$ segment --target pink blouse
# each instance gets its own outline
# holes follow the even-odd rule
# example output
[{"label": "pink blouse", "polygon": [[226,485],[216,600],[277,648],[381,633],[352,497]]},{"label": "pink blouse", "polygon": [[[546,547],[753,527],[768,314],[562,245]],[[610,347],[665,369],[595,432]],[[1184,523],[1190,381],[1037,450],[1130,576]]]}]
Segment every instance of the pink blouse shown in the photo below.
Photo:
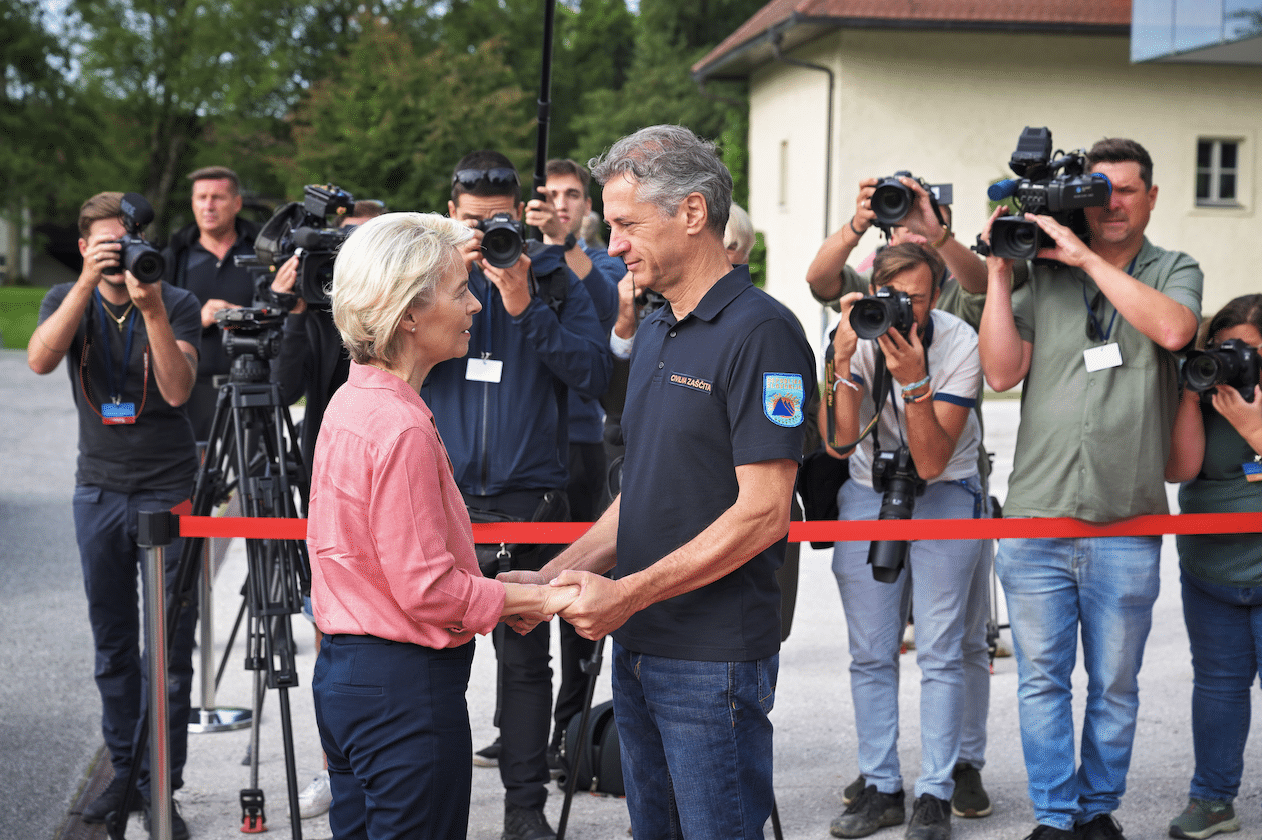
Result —
[{"label": "pink blouse", "polygon": [[503,584],[481,576],[475,553],[469,517],[428,406],[406,382],[374,367],[352,363],[348,382],[335,393],[326,410],[315,448],[307,537],[312,569],[312,601],[316,624],[323,633],[368,635],[435,648],[454,647],[495,628],[505,600]]}]

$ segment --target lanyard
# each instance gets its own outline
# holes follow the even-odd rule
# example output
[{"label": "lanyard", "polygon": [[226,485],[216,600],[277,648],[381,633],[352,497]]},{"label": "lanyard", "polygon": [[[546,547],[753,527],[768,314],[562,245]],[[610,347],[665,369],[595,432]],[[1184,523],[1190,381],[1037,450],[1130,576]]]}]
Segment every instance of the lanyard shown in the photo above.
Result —
[{"label": "lanyard", "polygon": [[[1100,341],[1107,342],[1111,334],[1117,314],[1116,306],[1109,322],[1108,329],[1104,328],[1096,314],[1093,305],[1088,302],[1084,283],[1082,289],[1083,301],[1088,313],[1088,317],[1093,326],[1095,335]],[[1126,270],[1127,276],[1132,276],[1138,256],[1137,253]],[[1103,297],[1102,292],[1097,292],[1097,302]]]},{"label": "lanyard", "polygon": [[136,312],[134,307],[128,317],[128,326],[123,357],[119,368],[115,367],[112,356],[112,344],[107,325],[109,320],[99,288],[93,292],[101,312],[102,351],[104,356],[107,380],[111,399],[115,405],[119,404],[126,381],[127,371],[133,344]]},{"label": "lanyard", "polygon": [[483,274],[483,281],[485,288],[481,317],[483,325],[482,346],[482,359],[491,359],[491,350],[493,323],[493,296],[494,284]]}]

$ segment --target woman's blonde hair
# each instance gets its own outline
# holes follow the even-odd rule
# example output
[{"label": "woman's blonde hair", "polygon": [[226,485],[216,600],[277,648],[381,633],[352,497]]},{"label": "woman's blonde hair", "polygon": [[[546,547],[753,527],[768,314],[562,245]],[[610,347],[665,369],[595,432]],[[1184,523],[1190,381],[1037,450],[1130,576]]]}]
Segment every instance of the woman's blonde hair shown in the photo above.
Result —
[{"label": "woman's blonde hair", "polygon": [[340,248],[334,267],[331,300],[333,318],[351,358],[361,364],[375,358],[388,364],[396,361],[398,328],[407,308],[414,303],[424,305],[432,299],[435,284],[460,257],[455,248],[472,236],[471,229],[444,216],[411,212],[386,213],[368,221],[353,231]]}]

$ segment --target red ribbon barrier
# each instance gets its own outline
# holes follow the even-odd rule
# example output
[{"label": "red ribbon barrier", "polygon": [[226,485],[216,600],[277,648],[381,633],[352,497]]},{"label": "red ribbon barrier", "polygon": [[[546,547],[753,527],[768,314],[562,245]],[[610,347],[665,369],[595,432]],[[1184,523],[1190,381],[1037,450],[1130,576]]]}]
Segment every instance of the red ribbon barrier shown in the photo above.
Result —
[{"label": "red ribbon barrier", "polygon": [[[1262,512],[1141,516],[1102,525],[1070,518],[1014,518],[1006,519],[831,521],[792,522],[788,537],[793,542],[950,539],[1062,538],[1180,534],[1229,534],[1262,532]],[[184,537],[241,537],[255,539],[306,539],[306,519],[179,516],[179,534]],[[474,540],[479,543],[533,543],[564,544],[573,542],[590,528],[591,523],[577,522],[549,523],[474,523]],[[174,510],[179,515],[183,505]]]}]

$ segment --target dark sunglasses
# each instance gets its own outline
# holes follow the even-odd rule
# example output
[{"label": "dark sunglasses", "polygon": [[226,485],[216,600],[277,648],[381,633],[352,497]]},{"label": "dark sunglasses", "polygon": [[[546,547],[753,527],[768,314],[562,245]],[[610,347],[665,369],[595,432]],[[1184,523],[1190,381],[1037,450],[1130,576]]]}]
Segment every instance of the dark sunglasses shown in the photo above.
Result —
[{"label": "dark sunglasses", "polygon": [[498,167],[487,169],[466,169],[458,170],[453,174],[452,185],[458,184],[465,189],[474,189],[484,180],[493,187],[499,187],[519,184],[517,172],[513,168]]}]

